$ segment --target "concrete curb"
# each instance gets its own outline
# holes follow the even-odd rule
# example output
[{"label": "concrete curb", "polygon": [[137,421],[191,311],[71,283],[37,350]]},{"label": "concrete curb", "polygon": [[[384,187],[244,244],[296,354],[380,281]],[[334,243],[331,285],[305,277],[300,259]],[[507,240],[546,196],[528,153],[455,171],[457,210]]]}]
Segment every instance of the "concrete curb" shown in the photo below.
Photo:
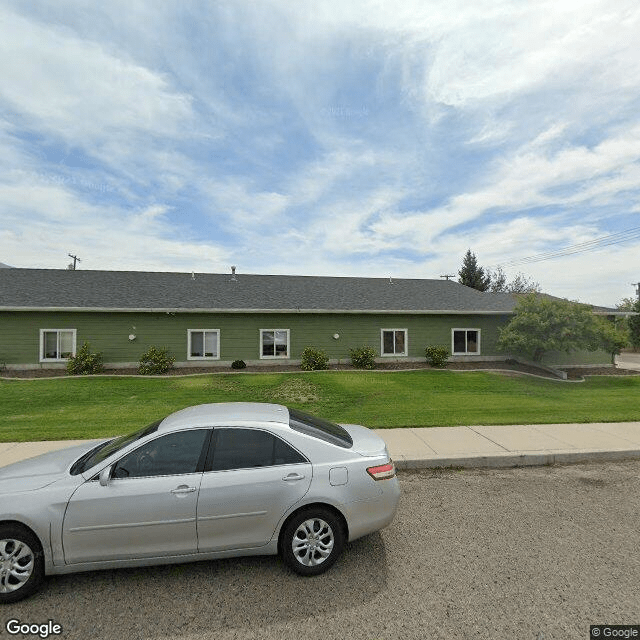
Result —
[{"label": "concrete curb", "polygon": [[594,462],[618,462],[640,459],[640,449],[634,450],[579,452],[571,451],[542,453],[538,452],[526,453],[510,453],[502,455],[479,456],[438,457],[419,459],[394,460],[397,470],[410,470],[460,468],[467,469],[493,469],[552,465],[561,464],[567,465]]}]

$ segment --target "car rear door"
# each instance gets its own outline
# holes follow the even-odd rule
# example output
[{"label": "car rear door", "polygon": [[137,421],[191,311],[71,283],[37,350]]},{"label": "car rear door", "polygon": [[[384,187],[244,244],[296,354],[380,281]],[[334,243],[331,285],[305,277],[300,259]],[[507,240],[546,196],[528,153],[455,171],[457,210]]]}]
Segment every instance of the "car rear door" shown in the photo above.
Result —
[{"label": "car rear door", "polygon": [[211,433],[211,429],[192,429],[161,435],[143,444],[114,464],[108,486],[102,486],[96,478],[86,482],[78,488],[69,501],[63,523],[63,544],[66,564],[73,563],[189,554],[197,551],[196,510],[199,489]]},{"label": "car rear door", "polygon": [[266,430],[250,428],[222,427],[214,430],[209,458],[200,488],[197,510],[198,550],[204,552],[257,547],[265,545],[270,541],[277,525],[285,512],[303,498],[309,488],[312,476],[312,465],[303,454],[279,437]]}]

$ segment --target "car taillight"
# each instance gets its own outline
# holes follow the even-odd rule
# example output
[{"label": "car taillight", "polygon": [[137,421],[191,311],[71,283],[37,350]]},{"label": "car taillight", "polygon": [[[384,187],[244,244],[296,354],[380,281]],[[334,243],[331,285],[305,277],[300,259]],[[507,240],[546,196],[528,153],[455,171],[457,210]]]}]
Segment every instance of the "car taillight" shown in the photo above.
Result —
[{"label": "car taillight", "polygon": [[393,478],[396,474],[395,466],[392,461],[388,462],[388,463],[381,465],[367,468],[367,472],[375,481]]}]

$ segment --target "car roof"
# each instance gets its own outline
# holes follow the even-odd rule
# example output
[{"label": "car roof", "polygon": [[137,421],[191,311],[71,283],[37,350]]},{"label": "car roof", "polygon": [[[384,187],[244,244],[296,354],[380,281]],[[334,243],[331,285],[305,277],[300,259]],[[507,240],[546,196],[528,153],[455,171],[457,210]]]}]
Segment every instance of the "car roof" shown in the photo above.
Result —
[{"label": "car roof", "polygon": [[230,402],[204,404],[188,407],[167,416],[159,425],[158,431],[169,431],[180,428],[189,427],[204,427],[239,423],[266,422],[279,423],[283,425],[288,425],[289,419],[289,413],[287,408],[281,405],[266,403]]}]

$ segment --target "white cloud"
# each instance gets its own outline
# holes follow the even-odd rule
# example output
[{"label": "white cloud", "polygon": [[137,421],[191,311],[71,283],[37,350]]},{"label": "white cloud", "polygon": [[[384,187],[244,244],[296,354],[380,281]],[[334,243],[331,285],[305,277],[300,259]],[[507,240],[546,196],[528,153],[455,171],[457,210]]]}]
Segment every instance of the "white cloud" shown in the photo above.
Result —
[{"label": "white cloud", "polygon": [[129,210],[107,205],[94,205],[81,200],[63,184],[52,184],[33,174],[13,175],[13,183],[0,185],[0,209],[4,212],[0,234],[4,255],[11,257],[11,265],[18,267],[64,267],[68,251],[75,253],[82,259],[83,268],[104,269],[166,270],[168,265],[173,269],[210,271],[221,270],[228,262],[226,250],[210,241],[197,242],[164,219],[168,209],[161,205]]},{"label": "white cloud", "polygon": [[[58,266],[70,249],[84,258],[83,267],[226,270],[231,261],[246,271],[428,277],[455,270],[468,246],[487,264],[605,235],[614,222],[640,209],[640,122],[636,114],[640,60],[635,42],[640,28],[640,10],[632,0],[595,0],[529,3],[495,0],[323,1],[311,5],[287,1],[223,1],[212,5],[117,0],[93,6],[77,0],[29,6],[9,0],[1,10],[0,140],[3,150],[0,184],[0,261],[23,266]],[[532,265],[530,274],[551,292],[576,297],[615,290],[608,277],[632,281],[633,253],[623,246],[601,252],[589,263],[588,255]],[[83,166],[52,165],[47,153],[78,155]],[[332,117],[362,107],[366,95],[367,118]]]},{"label": "white cloud", "polygon": [[118,57],[107,51],[98,43],[82,39],[62,29],[42,25],[2,8],[0,18],[3,25],[0,52],[4,67],[0,76],[0,96],[5,106],[19,114],[22,122],[55,138],[62,138],[67,145],[83,147],[91,156],[94,145],[107,145],[111,139],[131,140],[131,136],[176,136],[193,118],[190,97],[174,90],[165,77],[123,56]]}]

